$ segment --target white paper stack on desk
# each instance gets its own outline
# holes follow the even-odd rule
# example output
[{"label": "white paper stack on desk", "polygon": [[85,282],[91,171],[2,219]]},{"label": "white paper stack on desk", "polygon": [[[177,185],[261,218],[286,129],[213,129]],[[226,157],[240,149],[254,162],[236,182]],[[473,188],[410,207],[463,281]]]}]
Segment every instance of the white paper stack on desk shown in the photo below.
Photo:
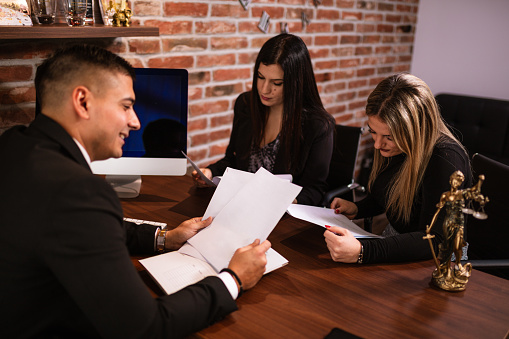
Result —
[{"label": "white paper stack on desk", "polygon": [[[171,252],[141,260],[139,261],[147,270],[166,293],[171,294],[210,275],[216,275],[223,268],[227,267],[230,260],[236,250],[251,243],[256,239],[265,240],[301,190],[301,187],[279,178],[262,168],[254,174],[229,168],[227,168],[205,212],[204,219],[210,216],[214,218],[211,225],[194,236],[178,252]],[[285,265],[288,261],[271,248],[267,253],[267,264],[266,273]]]}]

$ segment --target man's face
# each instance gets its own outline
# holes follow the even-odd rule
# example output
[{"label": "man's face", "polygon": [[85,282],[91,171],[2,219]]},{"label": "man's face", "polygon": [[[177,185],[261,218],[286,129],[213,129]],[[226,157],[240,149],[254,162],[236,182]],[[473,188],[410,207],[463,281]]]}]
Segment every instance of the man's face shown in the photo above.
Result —
[{"label": "man's face", "polygon": [[122,148],[124,144],[124,139],[128,137],[131,130],[138,130],[140,127],[140,123],[136,114],[133,108],[135,97],[132,80],[129,76],[119,73],[111,75],[106,84],[102,86],[100,93],[92,93],[92,98],[90,102],[90,119],[91,125],[94,130],[90,130],[91,136],[90,148],[88,151],[92,161],[97,160],[104,160],[112,157],[117,158],[122,156]]}]

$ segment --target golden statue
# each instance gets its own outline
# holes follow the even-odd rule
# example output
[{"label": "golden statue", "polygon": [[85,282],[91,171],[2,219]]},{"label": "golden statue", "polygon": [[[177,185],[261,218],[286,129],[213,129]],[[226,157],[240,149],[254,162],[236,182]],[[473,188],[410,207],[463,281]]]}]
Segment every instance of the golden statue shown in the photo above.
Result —
[{"label": "golden statue", "polygon": [[[462,265],[460,261],[463,253],[462,247],[466,245],[464,238],[464,213],[471,214],[476,218],[485,220],[488,216],[484,212],[484,205],[490,200],[480,193],[482,184],[485,178],[484,175],[479,175],[479,179],[476,185],[468,189],[459,189],[464,180],[464,174],[460,171],[455,171],[450,178],[451,189],[441,195],[440,201],[437,205],[438,209],[434,215],[430,225],[426,229],[427,235],[422,239],[428,239],[432,252],[436,267],[432,275],[432,284],[440,288],[449,291],[464,291],[470,275],[472,267],[470,263]],[[439,213],[445,205],[446,209],[446,215],[443,224],[444,241],[439,245],[439,253],[437,258],[431,240],[435,236],[430,234],[431,229],[434,224]],[[473,200],[480,205],[480,211],[475,211],[471,208]],[[468,201],[468,208],[465,207],[465,201]],[[453,254],[456,258],[451,264]]]}]

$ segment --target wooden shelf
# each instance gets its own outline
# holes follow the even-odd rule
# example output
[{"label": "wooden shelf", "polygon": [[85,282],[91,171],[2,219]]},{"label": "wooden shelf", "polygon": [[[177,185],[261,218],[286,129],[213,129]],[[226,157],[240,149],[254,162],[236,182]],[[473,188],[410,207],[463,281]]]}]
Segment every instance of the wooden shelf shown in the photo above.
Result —
[{"label": "wooden shelf", "polygon": [[46,26],[42,25],[26,26],[0,26],[0,40],[7,39],[39,39],[72,38],[105,38],[128,37],[155,36],[159,36],[159,27],[145,27],[141,26],[125,27],[117,27],[107,26],[100,24],[96,24],[92,26],[74,27],[70,27],[65,24],[55,24]]}]

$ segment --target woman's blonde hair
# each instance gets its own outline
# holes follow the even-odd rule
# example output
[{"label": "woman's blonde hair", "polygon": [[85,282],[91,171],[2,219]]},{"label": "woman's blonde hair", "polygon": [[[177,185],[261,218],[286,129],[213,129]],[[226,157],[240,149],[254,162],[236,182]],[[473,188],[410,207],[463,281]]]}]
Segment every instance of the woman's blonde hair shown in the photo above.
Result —
[{"label": "woman's blonde hair", "polygon": [[[391,135],[395,144],[406,156],[403,164],[390,183],[386,209],[399,219],[405,222],[409,221],[415,196],[420,186],[431,155],[436,144],[445,141],[456,142],[461,145],[448,128],[442,118],[433,94],[424,81],[410,74],[400,73],[389,77],[381,81],[367,99],[366,114],[370,116],[376,116],[388,126]],[[375,150],[373,166],[370,176],[368,186],[370,190],[374,181],[387,164],[388,159],[383,157],[379,151]]]}]

